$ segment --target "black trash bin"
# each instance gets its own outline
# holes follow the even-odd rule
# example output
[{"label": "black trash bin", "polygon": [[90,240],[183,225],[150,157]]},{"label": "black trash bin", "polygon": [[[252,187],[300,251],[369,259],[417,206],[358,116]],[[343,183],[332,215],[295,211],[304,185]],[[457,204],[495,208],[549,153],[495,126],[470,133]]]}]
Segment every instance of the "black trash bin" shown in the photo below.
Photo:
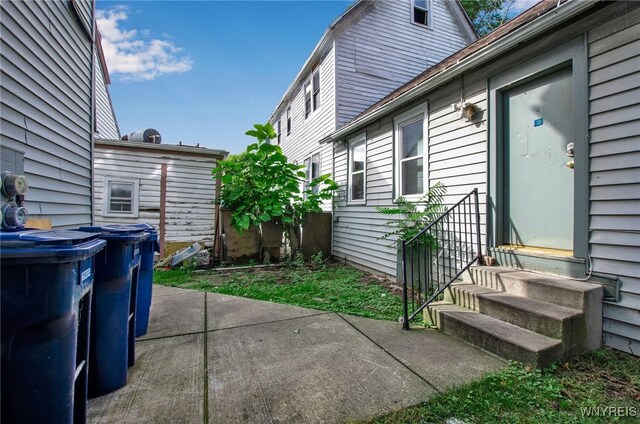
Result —
[{"label": "black trash bin", "polygon": [[105,249],[96,256],[96,268],[92,309],[89,367],[89,398],[101,396],[124,386],[127,381],[127,368],[135,363],[135,312],[140,263],[140,243],[149,237],[144,230],[120,225],[107,225],[99,227],[82,227],[78,230],[98,235],[107,242]]},{"label": "black trash bin", "polygon": [[154,258],[154,253],[160,251],[158,240],[158,232],[155,227],[147,224],[130,224],[131,227],[143,229],[149,234],[149,238],[141,243],[140,248],[141,252],[140,273],[138,285],[136,313],[136,337],[140,337],[146,334],[148,329],[149,316],[152,297]]},{"label": "black trash bin", "polygon": [[22,231],[10,233],[0,232],[1,294],[1,422],[6,423],[84,423],[86,418],[87,368],[92,289],[94,277],[94,255],[105,247],[105,242],[93,234],[66,230]]}]

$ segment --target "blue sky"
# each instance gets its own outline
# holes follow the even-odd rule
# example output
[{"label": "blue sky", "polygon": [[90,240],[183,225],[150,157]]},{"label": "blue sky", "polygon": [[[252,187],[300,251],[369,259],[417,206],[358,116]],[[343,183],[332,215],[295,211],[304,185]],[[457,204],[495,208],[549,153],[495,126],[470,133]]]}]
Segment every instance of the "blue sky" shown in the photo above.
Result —
[{"label": "blue sky", "polygon": [[[243,134],[255,123],[264,123],[330,23],[351,4],[352,0],[226,1],[137,1],[97,0],[97,19],[111,76],[110,92],[122,135],[143,128],[155,128],[163,135],[163,143],[174,144],[180,142],[224,149],[234,153],[242,151],[251,140]],[[512,10],[517,13],[535,4],[537,0],[518,0]]]},{"label": "blue sky", "polygon": [[256,122],[265,122],[288,86],[332,20],[346,9],[350,1],[146,1],[121,2],[98,0],[98,24],[101,30],[112,81],[110,91],[120,129],[123,134],[150,127],[158,130],[163,135],[163,143],[174,144],[178,142],[228,150],[233,153],[242,151],[250,139],[243,134]]}]

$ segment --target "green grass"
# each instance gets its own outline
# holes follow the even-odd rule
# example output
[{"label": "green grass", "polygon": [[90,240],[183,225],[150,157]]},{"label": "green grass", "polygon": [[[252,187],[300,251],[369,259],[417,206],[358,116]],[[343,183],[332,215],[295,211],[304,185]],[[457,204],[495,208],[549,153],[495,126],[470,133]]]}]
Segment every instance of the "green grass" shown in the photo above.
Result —
[{"label": "green grass", "polygon": [[402,302],[400,297],[393,294],[375,278],[356,269],[345,265],[296,266],[292,265],[287,267],[206,273],[193,273],[181,270],[159,271],[154,272],[154,282],[158,284],[191,289],[204,290],[217,293],[287,304],[316,309],[362,316],[371,318],[397,321],[402,312]]},{"label": "green grass", "polygon": [[[517,364],[510,365],[506,370],[487,376],[481,380],[436,396],[421,405],[409,408],[376,419],[370,422],[380,424],[411,423],[444,423],[453,418],[468,423],[572,423],[637,422],[640,415],[640,359],[627,354],[603,349],[542,371],[529,369]],[[581,409],[589,407],[622,407],[625,412],[616,416],[611,413],[605,417],[586,416]]]}]

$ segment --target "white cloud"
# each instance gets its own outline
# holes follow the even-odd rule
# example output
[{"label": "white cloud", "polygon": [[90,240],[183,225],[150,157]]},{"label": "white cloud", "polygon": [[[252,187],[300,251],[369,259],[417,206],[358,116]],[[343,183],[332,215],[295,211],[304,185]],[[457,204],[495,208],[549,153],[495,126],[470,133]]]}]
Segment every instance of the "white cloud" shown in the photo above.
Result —
[{"label": "white cloud", "polygon": [[109,71],[112,75],[119,74],[123,80],[151,80],[163,74],[188,72],[192,68],[194,62],[182,54],[183,50],[170,41],[150,38],[150,30],[144,29],[138,31],[134,29],[124,29],[121,24],[128,19],[127,7],[122,6],[116,6],[106,10],[97,10],[97,24],[102,36],[102,45]]}]

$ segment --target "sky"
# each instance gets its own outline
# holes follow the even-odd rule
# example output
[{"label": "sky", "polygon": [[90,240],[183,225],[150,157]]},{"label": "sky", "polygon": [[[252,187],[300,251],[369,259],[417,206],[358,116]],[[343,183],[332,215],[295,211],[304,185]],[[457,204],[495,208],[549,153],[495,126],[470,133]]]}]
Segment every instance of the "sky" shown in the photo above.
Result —
[{"label": "sky", "polygon": [[[239,153],[252,141],[244,134],[255,123],[265,122],[331,22],[347,9],[352,0],[340,0],[176,1],[133,1],[97,0],[97,24],[103,38],[102,44],[111,78],[110,92],[120,130],[123,135],[140,129],[153,128],[159,131],[165,144],[184,143]],[[535,4],[537,0],[518,0],[514,10],[521,11]]]}]

